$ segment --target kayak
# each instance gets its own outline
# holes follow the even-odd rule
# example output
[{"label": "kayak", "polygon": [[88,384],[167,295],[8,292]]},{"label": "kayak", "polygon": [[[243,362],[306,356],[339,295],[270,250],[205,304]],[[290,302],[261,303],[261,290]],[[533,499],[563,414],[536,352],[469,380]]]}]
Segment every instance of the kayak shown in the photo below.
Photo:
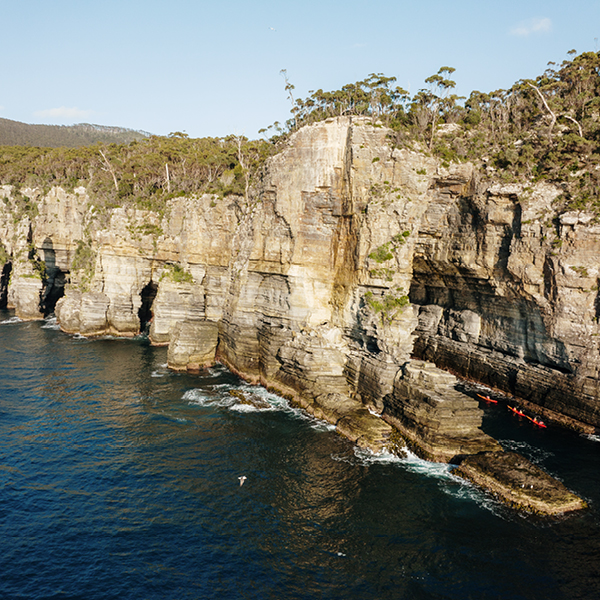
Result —
[{"label": "kayak", "polygon": [[523,417],[529,420],[536,425],[542,428],[547,428],[547,426],[540,420],[536,417],[531,417],[525,414],[524,412],[517,408],[511,407],[513,406],[508,405],[509,410],[510,410],[515,414],[519,416]]},{"label": "kayak", "polygon": [[526,416],[520,409],[514,408],[509,405],[508,406],[509,410],[510,410],[515,414],[522,417],[526,417]]},{"label": "kayak", "polygon": [[496,400],[492,399],[488,396],[484,396],[480,394],[478,394],[476,395],[487,402],[496,404],[499,402]]},{"label": "kayak", "polygon": [[537,417],[534,417],[532,418],[526,415],[526,419],[527,418],[533,423],[538,426],[542,428],[547,428],[547,427],[542,421],[537,419]]}]

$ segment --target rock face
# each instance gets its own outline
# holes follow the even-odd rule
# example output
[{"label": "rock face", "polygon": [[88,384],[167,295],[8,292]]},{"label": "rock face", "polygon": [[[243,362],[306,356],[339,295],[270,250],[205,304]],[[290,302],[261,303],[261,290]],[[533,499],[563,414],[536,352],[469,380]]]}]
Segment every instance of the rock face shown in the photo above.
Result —
[{"label": "rock face", "polygon": [[176,370],[183,370],[198,371],[203,368],[214,364],[218,338],[218,324],[208,321],[180,321],[174,326],[168,352],[168,366]]},{"label": "rock face", "polygon": [[597,258],[600,247],[600,228],[589,213],[567,213],[552,221],[552,201],[561,191],[545,184],[530,188],[520,185],[484,187],[472,176],[457,178],[455,187],[445,185],[447,180],[433,183],[430,203],[423,217],[413,263],[414,275],[411,287],[411,300],[420,307],[415,354],[438,365],[596,427],[600,426],[599,371],[598,278],[600,274]]},{"label": "rock face", "polygon": [[[380,449],[396,430],[420,453],[436,460],[455,461],[482,451],[498,452],[498,444],[480,431],[481,413],[475,401],[456,390],[454,377],[439,368],[489,384],[592,427],[600,426],[599,268],[600,228],[587,213],[567,214],[554,221],[547,219],[559,190],[542,183],[532,187],[484,182],[471,164],[442,167],[421,152],[390,147],[387,131],[363,119],[337,118],[303,128],[293,135],[286,148],[270,160],[259,184],[246,198],[206,196],[170,199],[161,214],[124,207],[109,210],[97,208],[85,190],[20,190],[39,206],[37,214],[16,217],[10,210],[11,187],[1,187],[0,236],[13,271],[6,297],[26,319],[50,311],[59,295],[55,310],[62,328],[69,333],[135,335],[148,327],[152,343],[169,345],[169,364],[178,369],[202,367],[215,357],[248,379],[279,390],[313,413],[328,418],[349,437]],[[42,262],[46,267],[41,279],[25,281]]]},{"label": "rock face", "polygon": [[398,374],[393,393],[386,401],[385,406],[384,418],[396,427],[417,451],[431,460],[444,462],[457,461],[468,455],[493,450],[501,451],[500,445],[480,430],[482,415],[478,409],[478,402],[455,390],[456,379],[453,375],[439,370],[433,364],[420,361],[411,361],[405,365],[403,371]]}]

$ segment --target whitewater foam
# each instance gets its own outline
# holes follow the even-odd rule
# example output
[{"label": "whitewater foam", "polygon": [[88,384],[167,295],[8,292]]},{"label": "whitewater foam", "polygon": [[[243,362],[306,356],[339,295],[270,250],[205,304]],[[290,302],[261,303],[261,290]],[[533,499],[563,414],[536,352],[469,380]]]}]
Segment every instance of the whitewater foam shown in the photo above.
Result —
[{"label": "whitewater foam", "polygon": [[409,472],[438,480],[440,489],[445,493],[458,499],[472,502],[498,516],[502,514],[503,505],[495,499],[476,486],[453,473],[455,467],[448,464],[429,461],[421,458],[409,450],[404,449],[402,455],[397,455],[385,450],[376,454],[368,449],[354,447],[354,457],[337,455],[332,455],[332,459],[341,462],[346,462],[353,465],[359,464],[365,466],[376,464],[392,464],[404,469]]},{"label": "whitewater foam", "polygon": [[534,446],[526,442],[506,439],[498,440],[504,449],[520,453],[534,463],[537,464],[541,463],[545,460],[553,455],[553,453]]},{"label": "whitewater foam", "polygon": [[[312,416],[302,409],[290,405],[288,400],[270,392],[265,387],[242,383],[237,385],[226,383],[204,385],[204,390],[196,389],[188,390],[183,396],[184,400],[196,405],[218,407],[239,412],[258,412],[281,411],[297,419],[307,422],[311,428],[321,432],[335,431],[335,425]],[[249,396],[256,396],[260,401],[255,404],[249,403]],[[246,402],[235,394],[231,394],[227,392],[238,392],[247,398]],[[226,372],[225,367],[215,370],[214,375],[218,375],[222,372]]]},{"label": "whitewater foam", "polygon": [[10,318],[2,321],[0,321],[0,325],[4,325],[20,323],[23,322],[19,317],[14,316]]},{"label": "whitewater foam", "polygon": [[45,329],[60,330],[60,325],[59,325],[56,317],[54,315],[43,320],[45,321],[44,325],[40,328]]},{"label": "whitewater foam", "polygon": [[233,404],[229,408],[231,410],[244,413],[255,412],[259,412],[271,410],[274,410],[274,408],[260,408],[254,405],[242,403]]}]

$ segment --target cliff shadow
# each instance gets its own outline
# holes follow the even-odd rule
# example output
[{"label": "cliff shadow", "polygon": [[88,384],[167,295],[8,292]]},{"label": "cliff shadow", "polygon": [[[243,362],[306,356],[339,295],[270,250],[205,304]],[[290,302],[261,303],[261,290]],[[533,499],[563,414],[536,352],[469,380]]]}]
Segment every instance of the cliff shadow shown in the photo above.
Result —
[{"label": "cliff shadow", "polygon": [[40,299],[40,309],[45,316],[53,313],[57,302],[64,294],[64,290],[66,281],[66,273],[59,268],[56,263],[56,254],[54,248],[52,238],[46,237],[41,245],[42,259],[45,266],[45,276],[44,287]]}]

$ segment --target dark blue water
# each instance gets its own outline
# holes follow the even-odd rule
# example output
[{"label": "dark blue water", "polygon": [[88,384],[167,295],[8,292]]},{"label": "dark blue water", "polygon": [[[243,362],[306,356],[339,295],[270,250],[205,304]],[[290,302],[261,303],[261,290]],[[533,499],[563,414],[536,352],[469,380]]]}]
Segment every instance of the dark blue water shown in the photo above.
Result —
[{"label": "dark blue water", "polygon": [[[5,599],[292,599],[571,599],[600,597],[600,442],[557,429],[535,430],[498,407],[486,407],[485,430],[532,459],[591,502],[591,510],[570,518],[551,521],[519,516],[452,476],[448,467],[410,458],[374,457],[358,451],[328,427],[289,407],[284,401],[258,390],[272,405],[267,411],[247,408],[227,392],[251,389],[221,367],[197,376],[170,373],[165,367],[166,351],[141,340],[83,340],[62,334],[50,323],[9,323],[10,313],[0,312],[0,567],[0,598]],[[242,488],[237,478],[242,474],[248,477]]]}]

